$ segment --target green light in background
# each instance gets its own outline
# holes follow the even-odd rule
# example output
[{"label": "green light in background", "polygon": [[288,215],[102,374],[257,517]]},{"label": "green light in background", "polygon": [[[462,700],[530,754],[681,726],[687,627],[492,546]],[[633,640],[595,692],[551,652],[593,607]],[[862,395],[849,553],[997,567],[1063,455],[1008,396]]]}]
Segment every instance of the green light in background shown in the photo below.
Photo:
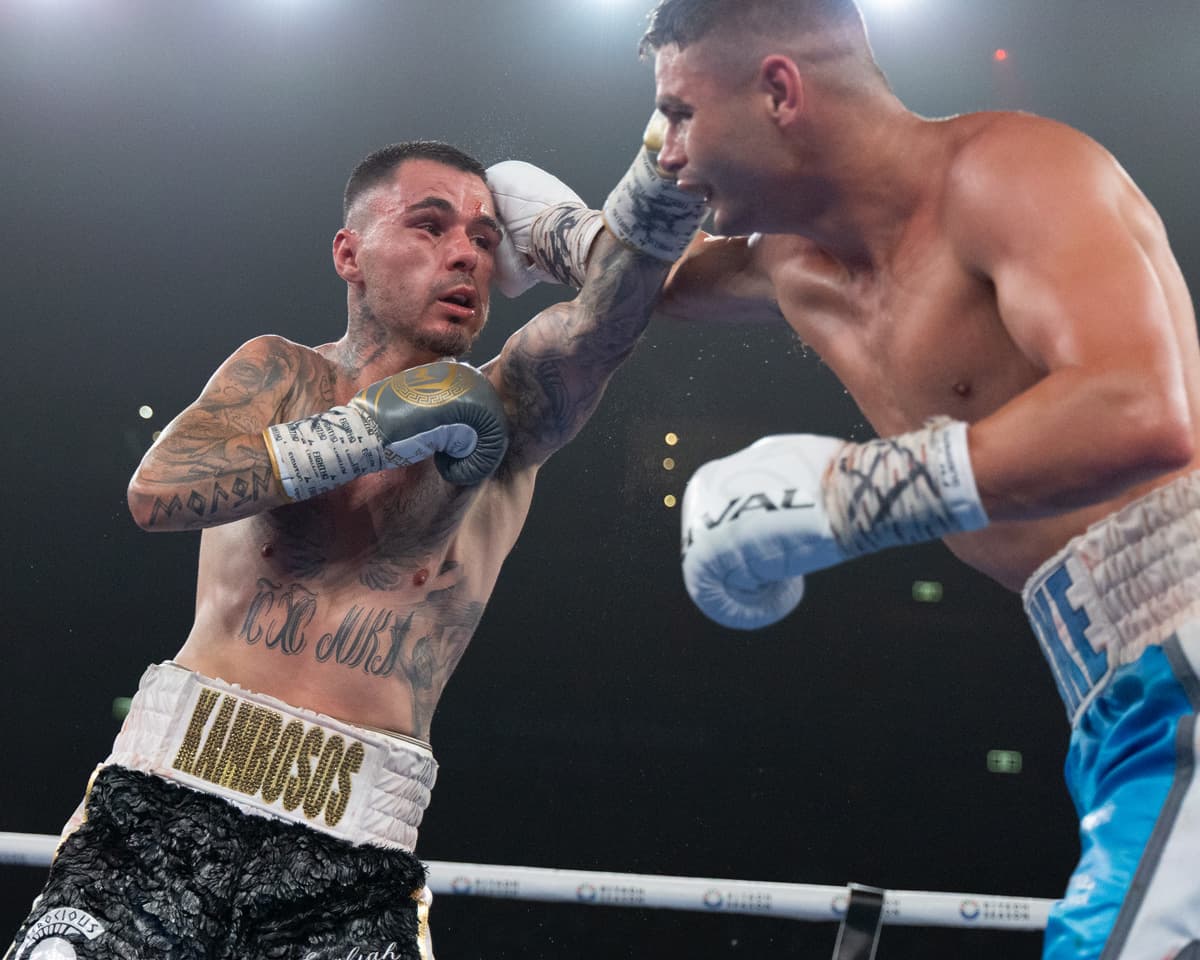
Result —
[{"label": "green light in background", "polygon": [[942,601],[944,593],[942,583],[935,581],[918,580],[913,583],[912,594],[914,601],[922,603],[936,603]]},{"label": "green light in background", "polygon": [[989,772],[1000,774],[1018,774],[1022,771],[1023,761],[1022,755],[1019,751],[1005,750],[990,750],[987,755],[987,767]]},{"label": "green light in background", "polygon": [[132,697],[116,697],[112,703],[112,714],[114,719],[119,720],[124,720],[128,713],[131,705]]}]

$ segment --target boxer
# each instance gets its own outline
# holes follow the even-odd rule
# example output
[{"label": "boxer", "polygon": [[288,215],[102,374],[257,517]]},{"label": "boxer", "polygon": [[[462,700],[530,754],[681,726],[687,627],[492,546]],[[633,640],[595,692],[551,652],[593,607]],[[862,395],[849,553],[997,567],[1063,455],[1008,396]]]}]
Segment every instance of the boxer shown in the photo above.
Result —
[{"label": "boxer", "polygon": [[940,538],[965,562],[1021,594],[1073,726],[1065,771],[1080,817],[1082,859],[1045,933],[1047,960],[1200,958],[1200,800],[1194,777],[1200,661],[1200,474],[1200,361],[1194,308],[1157,213],[1107,150],[1075,129],[1028,114],[978,113],[931,121],[915,115],[892,93],[872,54],[860,14],[852,0],[661,0],[642,46],[656,57],[657,104],[668,120],[658,165],[711,205],[717,237],[700,238],[669,279],[660,312],[690,319],[727,315],[742,322],[783,318],[840,378],[879,436],[862,444],[803,432],[772,435],[695,471],[683,500],[683,574],[699,609],[726,626],[753,630],[784,618],[802,599],[805,575],[882,548]]},{"label": "boxer", "polygon": [[[490,169],[445,143],[417,141],[387,146],[358,164],[345,190],[345,219],[333,242],[333,266],[347,286],[347,328],[339,340],[312,349],[274,336],[259,336],[237,349],[148,451],[129,484],[129,506],[136,522],[148,531],[202,530],[194,625],[173,659],[147,669],[123,727],[66,831],[47,883],[7,955],[12,960],[55,956],[329,960],[348,956],[429,957],[428,894],[414,848],[437,770],[429,740],[433,709],[471,637],[527,515],[539,467],[584,426],[612,375],[641,335],[669,266],[691,240],[704,205],[658,173],[644,149],[601,211],[590,211],[563,183],[530,165],[509,160]],[[511,297],[546,279],[583,287],[577,298],[547,308],[510,336],[499,355],[477,369],[459,361],[486,323],[492,280]]]}]

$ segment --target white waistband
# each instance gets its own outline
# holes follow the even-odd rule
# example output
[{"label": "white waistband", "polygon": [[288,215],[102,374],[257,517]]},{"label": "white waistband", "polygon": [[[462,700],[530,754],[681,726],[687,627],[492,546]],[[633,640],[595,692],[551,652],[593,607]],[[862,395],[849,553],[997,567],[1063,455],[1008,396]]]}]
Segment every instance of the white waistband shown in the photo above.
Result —
[{"label": "white waistband", "polygon": [[438,769],[430,748],[422,742],[348,724],[223,681],[201,676],[170,662],[147,668],[107,762],[147,772],[223,798],[250,812],[297,822],[355,843],[368,843],[412,851]]},{"label": "white waistband", "polygon": [[1149,645],[1160,645],[1184,623],[1200,617],[1200,473],[1191,473],[1153,491],[1093,525],[1032,574],[1022,591],[1025,609],[1047,657],[1072,721],[1116,667],[1135,661]]}]

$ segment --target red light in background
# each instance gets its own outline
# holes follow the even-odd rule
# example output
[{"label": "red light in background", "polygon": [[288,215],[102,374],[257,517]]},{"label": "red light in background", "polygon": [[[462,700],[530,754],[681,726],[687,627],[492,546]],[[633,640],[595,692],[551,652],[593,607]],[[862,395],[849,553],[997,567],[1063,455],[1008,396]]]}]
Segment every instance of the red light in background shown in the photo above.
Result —
[{"label": "red light in background", "polygon": [[996,50],[993,55],[993,59],[997,62],[1003,62],[1007,60],[1009,56],[1008,51],[1002,48]]}]

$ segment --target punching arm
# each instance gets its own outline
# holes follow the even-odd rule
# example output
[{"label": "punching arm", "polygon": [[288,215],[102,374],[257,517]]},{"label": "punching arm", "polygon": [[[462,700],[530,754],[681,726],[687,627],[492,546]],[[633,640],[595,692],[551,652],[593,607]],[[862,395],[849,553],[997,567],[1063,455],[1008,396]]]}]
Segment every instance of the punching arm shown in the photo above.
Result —
[{"label": "punching arm", "polygon": [[[644,330],[671,263],[689,244],[706,212],[700,197],[679,190],[672,178],[657,168],[654,123],[633,164],[604,204],[604,231],[598,231],[599,213],[574,206],[549,206],[546,213],[535,217],[529,232],[531,260],[552,277],[584,283],[575,301],[558,304],[542,312],[512,336],[501,351],[499,375],[513,420],[513,464],[537,466],[574,436],[593,412],[612,374],[633,349]],[[498,197],[498,210],[505,221],[511,215]]]},{"label": "punching arm", "polygon": [[705,614],[722,625],[748,630],[766,626],[786,616],[803,598],[804,575],[888,547],[921,542],[985,526],[988,521],[975,485],[965,423],[940,417],[919,431],[860,444],[816,435],[768,436],[736,454],[704,465],[690,479],[683,500],[683,575],[690,597]]}]

